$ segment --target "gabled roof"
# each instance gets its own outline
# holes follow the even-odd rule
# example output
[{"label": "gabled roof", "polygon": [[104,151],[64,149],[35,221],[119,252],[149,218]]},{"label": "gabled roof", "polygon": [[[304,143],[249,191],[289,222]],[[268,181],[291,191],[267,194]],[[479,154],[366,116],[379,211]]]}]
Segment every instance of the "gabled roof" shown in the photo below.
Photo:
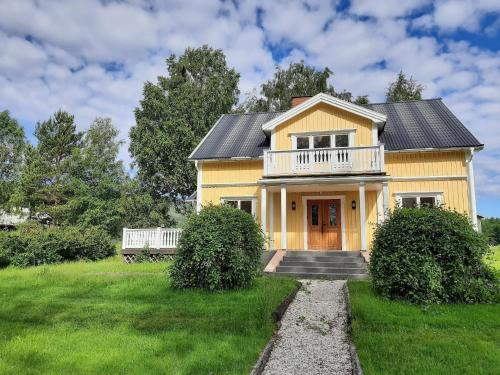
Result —
[{"label": "gabled roof", "polygon": [[[479,147],[483,146],[453,114],[440,99],[389,103],[381,103],[364,105],[365,108],[387,116],[385,125],[379,136],[380,142],[385,144],[385,149],[389,151],[418,149]],[[223,115],[189,157],[193,160],[243,158],[255,158],[263,155],[263,150],[269,148],[269,137],[261,127],[265,124],[288,112],[271,112]]]},{"label": "gabled roof", "polygon": [[424,100],[389,103],[377,103],[364,105],[368,108],[387,115],[388,120],[379,138],[380,142],[385,144],[386,150],[420,149],[437,148],[474,147],[479,147],[483,146],[475,137],[448,108],[442,101],[441,98]]},{"label": "gabled roof", "polygon": [[318,104],[323,103],[352,113],[368,119],[376,123],[380,124],[380,128],[386,121],[386,116],[382,113],[345,101],[324,93],[320,93],[285,112],[282,113],[278,116],[263,125],[262,129],[267,133],[280,124],[294,117]]},{"label": "gabled roof", "polygon": [[262,125],[272,119],[283,113],[281,112],[262,112],[258,113],[238,114],[226,114],[221,117],[207,135],[189,157],[194,160],[203,159],[253,158],[258,157],[263,155],[263,150],[269,148],[270,142],[262,130]]}]

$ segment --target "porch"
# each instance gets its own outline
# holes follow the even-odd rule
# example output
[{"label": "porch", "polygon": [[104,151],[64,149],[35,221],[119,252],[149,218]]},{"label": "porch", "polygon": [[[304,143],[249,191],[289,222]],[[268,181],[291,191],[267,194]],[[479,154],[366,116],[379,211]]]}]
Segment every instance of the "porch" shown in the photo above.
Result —
[{"label": "porch", "polygon": [[359,177],[321,177],[265,179],[260,180],[261,189],[260,206],[260,220],[262,228],[268,239],[268,245],[270,250],[317,250],[364,251],[368,250],[375,224],[382,221],[389,206],[389,193],[387,176],[361,176]]}]

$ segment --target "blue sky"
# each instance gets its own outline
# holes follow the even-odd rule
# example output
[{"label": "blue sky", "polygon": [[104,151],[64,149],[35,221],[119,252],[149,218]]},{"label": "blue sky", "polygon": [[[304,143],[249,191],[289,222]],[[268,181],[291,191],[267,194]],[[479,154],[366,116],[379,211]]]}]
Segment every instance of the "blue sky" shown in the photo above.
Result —
[{"label": "blue sky", "polygon": [[[440,97],[462,121],[486,146],[475,158],[476,189],[478,196],[478,212],[486,216],[500,216],[500,1],[496,0],[402,0],[274,1],[144,0],[102,1],[0,0],[0,110],[8,109],[23,124],[30,139],[36,122],[47,118],[60,107],[74,114],[79,127],[85,130],[96,116],[110,116],[126,141],[129,129],[134,123],[133,110],[140,99],[144,82],[166,74],[165,59],[170,53],[181,54],[186,47],[206,44],[224,50],[229,64],[241,73],[240,88],[243,97],[271,77],[275,66],[302,60],[318,68],[329,67],[335,74],[330,80],[338,90],[346,89],[357,95],[368,94],[372,102],[383,101],[387,86],[401,68],[425,86],[424,98]],[[119,155],[127,162],[131,161],[125,145]]]}]

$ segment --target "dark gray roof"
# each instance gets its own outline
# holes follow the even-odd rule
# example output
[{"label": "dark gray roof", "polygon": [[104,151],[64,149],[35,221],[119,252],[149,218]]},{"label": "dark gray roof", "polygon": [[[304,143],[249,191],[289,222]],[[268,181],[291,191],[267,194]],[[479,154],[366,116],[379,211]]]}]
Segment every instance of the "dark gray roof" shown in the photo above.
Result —
[{"label": "dark gray roof", "polygon": [[260,113],[236,114],[227,114],[222,116],[218,121],[210,133],[192,156],[192,159],[213,159],[237,157],[258,157],[263,155],[263,150],[269,147],[269,140],[262,130],[262,125],[281,114],[283,112],[262,112]]},{"label": "dark gray roof", "polygon": [[[451,112],[440,99],[390,103],[369,104],[364,107],[386,115],[387,120],[383,130],[380,135],[380,141],[385,144],[386,150],[434,148],[475,147],[483,146]],[[258,157],[262,155],[264,149],[269,148],[269,139],[262,130],[262,125],[283,113],[283,112],[264,112],[260,113],[236,114],[223,115],[202,143],[190,158],[197,160],[206,159],[223,159],[237,157]]]},{"label": "dark gray roof", "polygon": [[384,143],[387,150],[434,148],[477,147],[482,145],[446,106],[440,98],[436,99],[390,103],[368,104],[364,107],[386,115],[387,121],[380,138],[381,143]]}]

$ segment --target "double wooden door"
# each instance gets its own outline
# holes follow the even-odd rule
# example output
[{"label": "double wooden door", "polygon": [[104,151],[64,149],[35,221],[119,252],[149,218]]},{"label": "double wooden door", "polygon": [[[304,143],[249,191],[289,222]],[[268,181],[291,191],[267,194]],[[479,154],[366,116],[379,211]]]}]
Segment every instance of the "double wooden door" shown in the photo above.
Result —
[{"label": "double wooden door", "polygon": [[342,250],[341,213],[341,201],[338,199],[326,199],[324,200],[308,200],[307,207],[308,235],[308,248],[315,250]]}]

